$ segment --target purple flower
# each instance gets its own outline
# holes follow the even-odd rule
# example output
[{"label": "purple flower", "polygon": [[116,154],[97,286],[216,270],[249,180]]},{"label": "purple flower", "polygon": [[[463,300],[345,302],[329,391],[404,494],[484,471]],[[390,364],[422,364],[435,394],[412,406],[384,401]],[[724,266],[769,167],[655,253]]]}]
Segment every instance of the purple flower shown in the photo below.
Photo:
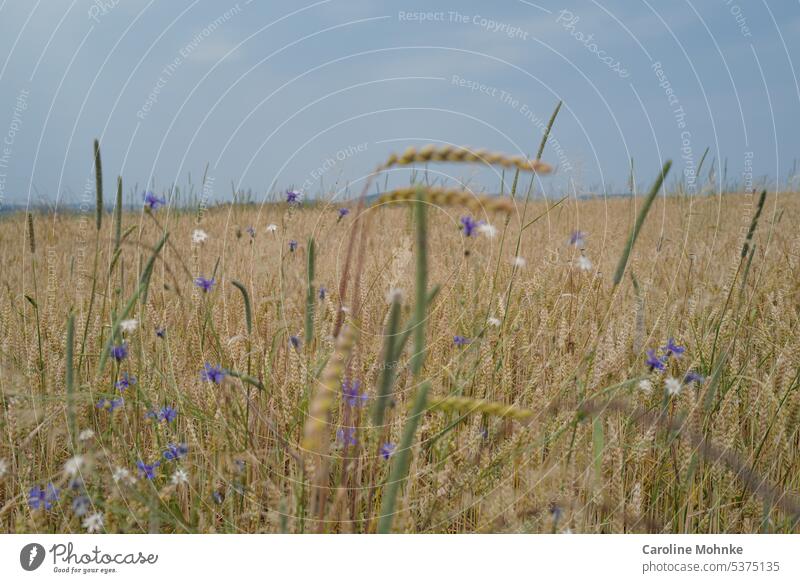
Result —
[{"label": "purple flower", "polygon": [[667,358],[673,355],[680,358],[685,351],[685,347],[676,344],[673,338],[669,338],[666,345],[661,348],[664,351]]},{"label": "purple flower", "polygon": [[251,238],[255,238],[256,234],[256,231],[254,227],[253,226],[249,226],[246,230],[251,237]]},{"label": "purple flower", "polygon": [[123,392],[129,387],[137,382],[136,377],[130,376],[127,372],[123,372],[119,380],[115,383],[115,387],[121,392]]},{"label": "purple flower", "polygon": [[346,379],[342,383],[342,387],[343,397],[346,403],[351,407],[360,407],[365,405],[368,398],[367,392],[361,393],[359,392],[360,386],[360,380],[351,381]]},{"label": "purple flower", "polygon": [[124,399],[121,397],[112,399],[102,398],[98,401],[97,408],[100,409],[106,409],[110,412],[114,412],[117,408],[121,408],[124,404]]},{"label": "purple flower", "polygon": [[394,453],[396,448],[396,444],[389,443],[387,442],[382,445],[380,449],[380,455],[384,458],[382,459],[388,460]]},{"label": "purple flower", "polygon": [[155,420],[156,421],[163,421],[167,423],[171,423],[176,419],[178,414],[176,409],[170,406],[164,406],[158,411],[148,411],[145,415],[146,418]]},{"label": "purple flower", "polygon": [[665,361],[662,356],[661,358],[657,357],[654,350],[650,349],[646,352],[647,355],[646,364],[651,370],[656,370],[663,371],[665,368]]},{"label": "purple flower", "polygon": [[215,279],[213,278],[207,279],[203,277],[197,277],[195,280],[195,285],[200,288],[206,293],[212,289],[215,284]]},{"label": "purple flower", "polygon": [[29,494],[28,503],[31,509],[36,510],[43,508],[46,510],[50,510],[55,502],[59,500],[59,491],[51,482],[46,487],[34,486],[30,489]]},{"label": "purple flower", "polygon": [[301,195],[301,191],[290,190],[286,192],[286,200],[289,205],[295,204],[299,204],[299,200]]},{"label": "purple flower", "polygon": [[166,460],[176,460],[182,458],[188,454],[188,448],[187,444],[183,443],[177,444],[169,443],[166,450],[164,451],[163,456]]},{"label": "purple flower", "polygon": [[351,212],[348,208],[340,208],[338,211],[338,217],[337,222],[341,221],[341,220]]},{"label": "purple flower", "polygon": [[321,301],[325,300],[327,289],[323,286],[322,285],[319,289],[319,298]]},{"label": "purple flower", "polygon": [[299,349],[300,344],[300,340],[299,337],[292,335],[289,339],[291,346],[295,348],[295,349]]},{"label": "purple flower", "polygon": [[465,237],[471,237],[475,235],[477,228],[484,222],[480,221],[476,221],[470,216],[464,216],[460,219],[463,229]]},{"label": "purple flower", "polygon": [[289,248],[290,252],[295,252],[295,251],[297,248],[298,244],[296,240],[290,240],[289,243]]},{"label": "purple flower", "polygon": [[85,515],[88,511],[90,507],[91,503],[87,495],[81,495],[74,498],[72,503],[72,507],[73,511],[76,516],[81,516]]},{"label": "purple flower", "polygon": [[224,494],[218,491],[213,491],[212,494],[212,498],[216,504],[222,504],[224,500]]},{"label": "purple flower", "polygon": [[168,406],[163,406],[160,412],[160,418],[164,420],[166,423],[170,423],[174,421],[177,417],[177,411],[174,407]]},{"label": "purple flower", "polygon": [[581,231],[577,230],[572,232],[570,236],[568,241],[570,245],[577,247],[584,247],[585,244],[586,234]]},{"label": "purple flower", "polygon": [[165,328],[161,327],[160,327],[156,329],[156,333],[157,337],[164,339],[166,334],[166,332]]},{"label": "purple flower", "polygon": [[216,384],[220,384],[228,373],[220,366],[214,366],[207,362],[200,374],[202,380],[206,382],[212,382]]},{"label": "purple flower", "polygon": [[694,371],[689,370],[686,374],[684,378],[684,384],[688,385],[693,382],[701,384],[705,381],[705,377]]},{"label": "purple flower", "polygon": [[128,346],[126,342],[121,343],[123,344],[112,346],[110,353],[113,358],[118,362],[124,360],[128,355]]},{"label": "purple flower", "polygon": [[339,428],[336,433],[336,440],[344,446],[357,445],[357,440],[355,434],[355,428],[351,427],[345,427],[343,428]]},{"label": "purple flower", "polygon": [[139,471],[140,476],[152,480],[155,478],[155,472],[156,468],[160,465],[160,461],[157,461],[152,464],[147,464],[140,460],[137,463],[137,467]]},{"label": "purple flower", "polygon": [[147,191],[144,196],[144,201],[146,206],[151,210],[156,210],[160,207],[166,204],[166,199],[157,197],[152,191]]},{"label": "purple flower", "polygon": [[458,335],[454,335],[453,340],[454,344],[459,347],[463,347],[471,342],[468,338]]}]

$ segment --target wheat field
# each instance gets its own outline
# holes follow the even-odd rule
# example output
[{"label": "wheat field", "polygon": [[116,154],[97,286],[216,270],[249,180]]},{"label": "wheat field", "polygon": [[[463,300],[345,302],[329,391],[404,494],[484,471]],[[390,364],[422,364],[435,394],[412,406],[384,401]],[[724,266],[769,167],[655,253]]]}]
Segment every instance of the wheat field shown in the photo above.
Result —
[{"label": "wheat field", "polygon": [[646,197],[581,200],[529,198],[526,169],[495,204],[466,195],[425,199],[426,187],[406,200],[365,205],[288,200],[261,205],[226,204],[181,208],[153,203],[140,212],[95,212],[94,201],[80,212],[16,214],[0,219],[0,470],[0,528],[5,532],[392,532],[674,533],[797,532],[800,519],[800,338],[798,324],[800,202],[792,193],[693,196],[663,191],[643,214]]}]

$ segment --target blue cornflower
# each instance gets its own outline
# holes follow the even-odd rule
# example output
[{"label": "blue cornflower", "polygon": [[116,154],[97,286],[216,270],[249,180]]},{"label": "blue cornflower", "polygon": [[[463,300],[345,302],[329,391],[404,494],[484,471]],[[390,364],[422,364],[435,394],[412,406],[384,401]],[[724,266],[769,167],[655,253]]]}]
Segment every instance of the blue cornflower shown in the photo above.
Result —
[{"label": "blue cornflower", "polygon": [[156,329],[156,333],[157,337],[164,339],[166,334],[166,332],[165,328],[161,327],[160,327]]},{"label": "blue cornflower", "polygon": [[705,377],[698,373],[690,370],[686,374],[684,378],[684,384],[688,385],[693,382],[701,384],[705,381]]},{"label": "blue cornflower", "polygon": [[212,494],[212,498],[216,504],[222,504],[224,500],[224,494],[218,491],[213,491]]},{"label": "blue cornflower", "polygon": [[145,415],[146,418],[151,419],[158,422],[163,421],[167,423],[170,423],[176,419],[178,414],[176,409],[170,406],[164,406],[158,411],[148,411]]},{"label": "blue cornflower", "polygon": [[121,408],[124,404],[124,399],[121,397],[112,399],[102,398],[98,401],[97,408],[102,409],[106,409],[110,412],[114,412],[117,408]]},{"label": "blue cornflower", "polygon": [[151,210],[156,210],[160,207],[166,204],[166,199],[157,197],[152,191],[147,191],[144,196],[144,201],[146,206]]},{"label": "blue cornflower", "polygon": [[356,407],[365,406],[368,396],[366,392],[362,393],[359,392],[360,386],[360,381],[358,380],[352,381],[345,379],[342,383],[343,398],[348,405],[352,407]]},{"label": "blue cornflower", "polygon": [[201,379],[206,382],[212,382],[216,384],[220,384],[228,373],[220,366],[214,366],[208,363],[206,363],[203,370],[201,372]]},{"label": "blue cornflower", "polygon": [[29,494],[28,503],[31,509],[36,510],[43,508],[46,510],[50,510],[55,502],[59,500],[59,491],[51,482],[46,487],[34,486],[30,489]]},{"label": "blue cornflower", "polygon": [[255,238],[256,234],[256,231],[254,227],[252,226],[248,226],[246,230],[251,237],[251,238]]},{"label": "blue cornflower", "polygon": [[297,248],[298,244],[296,240],[290,240],[289,243],[289,248],[290,252],[295,252],[295,251]]},{"label": "blue cornflower", "polygon": [[387,442],[382,445],[380,449],[380,455],[384,458],[382,459],[388,460],[394,453],[396,448],[396,444],[389,443]]},{"label": "blue cornflower", "polygon": [[203,277],[197,277],[195,280],[195,285],[200,288],[206,293],[210,291],[216,283],[214,278],[207,279]]},{"label": "blue cornflower", "polygon": [[340,208],[338,211],[338,217],[337,222],[341,221],[341,220],[351,212],[348,208]]},{"label": "blue cornflower", "polygon": [[301,192],[297,191],[290,190],[286,192],[286,200],[288,204],[299,204],[300,200]]},{"label": "blue cornflower", "polygon": [[468,338],[458,335],[454,335],[453,340],[454,344],[459,347],[463,347],[471,342]]},{"label": "blue cornflower", "polygon": [[665,360],[661,357],[657,357],[654,350],[650,349],[646,353],[647,355],[646,364],[651,370],[656,370],[663,371],[665,368]]},{"label": "blue cornflower", "polygon": [[118,362],[124,360],[128,355],[128,345],[125,341],[121,344],[112,346],[110,353],[113,358]]},{"label": "blue cornflower", "polygon": [[160,461],[157,461],[152,464],[147,464],[140,460],[137,463],[137,467],[139,471],[140,476],[152,480],[155,478],[155,471],[158,466],[160,466]]},{"label": "blue cornflower", "polygon": [[115,387],[121,392],[123,392],[129,387],[137,382],[136,377],[130,376],[127,372],[123,372],[119,380],[115,383]]},{"label": "blue cornflower", "polygon": [[179,459],[183,457],[188,454],[188,448],[187,444],[183,443],[177,444],[169,443],[167,449],[163,453],[163,457],[167,460],[174,460]]},{"label": "blue cornflower", "polygon": [[569,238],[569,244],[578,247],[584,247],[585,243],[586,234],[581,231],[577,230],[572,232]]},{"label": "blue cornflower", "polygon": [[300,340],[298,336],[291,335],[289,339],[290,343],[295,349],[299,349],[300,344]]},{"label": "blue cornflower", "polygon": [[351,427],[346,427],[344,428],[339,428],[336,433],[336,440],[344,446],[357,445],[357,440],[355,434],[355,428]]},{"label": "blue cornflower", "polygon": [[470,216],[464,216],[460,219],[463,229],[465,237],[470,237],[475,235],[477,229],[482,223],[482,221],[476,221]]},{"label": "blue cornflower", "polygon": [[77,516],[81,516],[85,515],[88,511],[91,503],[87,495],[79,495],[73,499],[72,506],[73,513]]},{"label": "blue cornflower", "polygon": [[171,423],[176,419],[178,414],[176,409],[170,406],[163,406],[160,412],[160,418],[167,423]]},{"label": "blue cornflower", "polygon": [[319,298],[321,301],[325,300],[327,289],[323,286],[322,285],[319,289]]},{"label": "blue cornflower", "polygon": [[661,348],[665,353],[665,356],[668,357],[674,354],[678,358],[682,356],[685,351],[685,347],[676,344],[673,338],[669,338],[666,345]]}]

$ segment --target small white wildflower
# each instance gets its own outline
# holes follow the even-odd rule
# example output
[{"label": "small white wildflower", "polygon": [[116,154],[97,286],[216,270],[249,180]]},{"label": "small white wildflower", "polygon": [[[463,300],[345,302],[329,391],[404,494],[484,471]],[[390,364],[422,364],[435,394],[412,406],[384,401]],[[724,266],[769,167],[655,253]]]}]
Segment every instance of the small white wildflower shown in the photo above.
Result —
[{"label": "small white wildflower", "polygon": [[79,441],[86,441],[92,439],[95,435],[93,430],[88,428],[81,431],[78,437]]},{"label": "small white wildflower", "polygon": [[79,455],[77,455],[67,461],[64,466],[64,471],[67,475],[72,477],[76,476],[84,465],[85,461],[83,457]]},{"label": "small white wildflower", "polygon": [[668,395],[678,395],[682,389],[682,383],[677,379],[672,377],[668,377],[665,381],[665,388]]},{"label": "small white wildflower", "polygon": [[494,317],[489,317],[487,320],[488,325],[495,327],[499,327],[501,323],[501,322],[498,318]]},{"label": "small white wildflower", "polygon": [[266,227],[266,231],[270,233],[273,233],[277,231],[278,227],[276,224],[270,224]]},{"label": "small white wildflower", "polygon": [[520,268],[525,267],[526,263],[526,261],[523,257],[519,256],[513,258],[512,262],[514,266]]},{"label": "small white wildflower", "polygon": [[488,238],[493,238],[498,234],[498,230],[495,226],[485,223],[478,226],[477,230]]},{"label": "small white wildflower", "polygon": [[581,255],[577,261],[579,268],[584,271],[588,271],[592,269],[592,263],[590,259],[584,255]]},{"label": "small white wildflower", "polygon": [[202,244],[208,240],[209,236],[204,230],[200,229],[195,229],[192,234],[192,242],[195,244]]},{"label": "small white wildflower", "polygon": [[7,461],[4,459],[0,459],[0,478],[1,478],[7,473],[8,467]]},{"label": "small white wildflower", "polygon": [[189,479],[188,478],[188,473],[182,468],[176,469],[171,478],[172,485],[179,486],[188,483]]},{"label": "small white wildflower", "polygon": [[132,484],[135,482],[135,479],[130,473],[127,469],[121,467],[117,467],[112,475],[113,480],[117,483]]},{"label": "small white wildflower", "polygon": [[386,298],[386,302],[390,304],[396,301],[401,301],[403,292],[403,290],[399,288],[391,288],[387,293]]},{"label": "small white wildflower", "polygon": [[647,394],[651,393],[653,386],[652,382],[648,379],[643,379],[639,381],[638,386],[639,390]]},{"label": "small white wildflower", "polygon": [[127,319],[120,322],[120,328],[122,332],[129,333],[134,332],[138,326],[138,321],[135,319]]},{"label": "small white wildflower", "polygon": [[86,528],[88,533],[95,533],[100,531],[103,529],[104,525],[103,513],[98,512],[90,515],[84,519],[82,524],[84,528]]}]

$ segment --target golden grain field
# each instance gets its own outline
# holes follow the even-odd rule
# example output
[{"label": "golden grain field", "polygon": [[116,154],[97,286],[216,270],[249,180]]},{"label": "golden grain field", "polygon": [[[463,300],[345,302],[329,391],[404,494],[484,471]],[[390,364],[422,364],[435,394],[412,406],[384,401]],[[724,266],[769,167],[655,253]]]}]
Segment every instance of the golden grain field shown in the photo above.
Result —
[{"label": "golden grain field", "polygon": [[[460,204],[386,203],[358,209],[357,203],[234,205],[178,210],[169,206],[115,217],[103,212],[99,231],[94,212],[17,214],[0,219],[0,529],[4,532],[570,532],[797,532],[800,519],[800,335],[797,331],[800,284],[800,200],[795,193],[769,193],[743,258],[742,249],[757,210],[758,193],[694,197],[672,194],[655,198],[618,286],[612,279],[644,198],[531,201],[516,193],[511,213]],[[425,207],[426,265],[419,264],[421,206]],[[346,265],[348,286],[340,308],[340,283]],[[214,281],[207,293],[195,283],[198,276]],[[420,276],[428,302],[419,302]]]}]

